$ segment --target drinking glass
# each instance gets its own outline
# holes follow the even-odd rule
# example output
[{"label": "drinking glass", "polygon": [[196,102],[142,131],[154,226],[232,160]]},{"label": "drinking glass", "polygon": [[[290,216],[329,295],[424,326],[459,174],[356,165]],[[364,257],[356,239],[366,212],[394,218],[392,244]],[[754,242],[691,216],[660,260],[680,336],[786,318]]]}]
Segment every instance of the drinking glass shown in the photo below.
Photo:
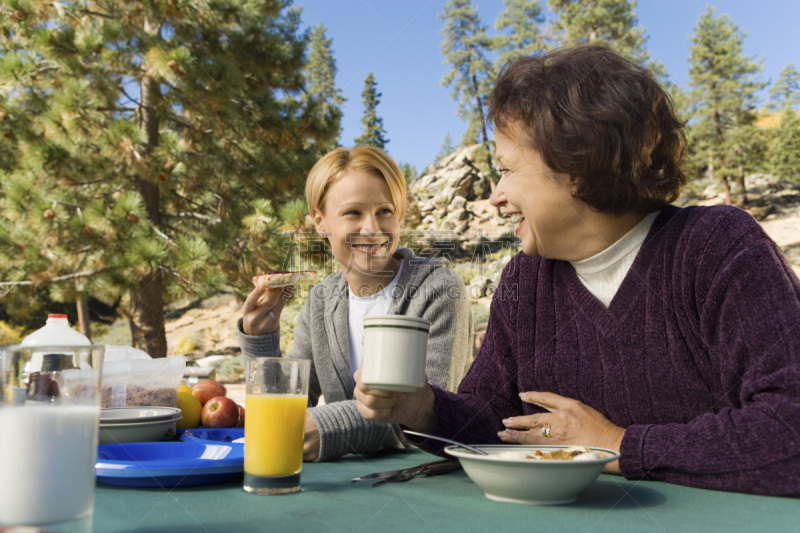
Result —
[{"label": "drinking glass", "polygon": [[303,447],[310,367],[310,360],[259,357],[247,359],[246,388],[246,405],[244,459],[244,490],[261,495],[287,494],[300,491],[300,474],[302,466]]},{"label": "drinking glass", "polygon": [[0,347],[0,486],[0,526],[33,526],[44,529],[73,531],[90,530],[94,503],[95,467],[99,428],[101,369],[105,346],[29,346],[11,345]]}]

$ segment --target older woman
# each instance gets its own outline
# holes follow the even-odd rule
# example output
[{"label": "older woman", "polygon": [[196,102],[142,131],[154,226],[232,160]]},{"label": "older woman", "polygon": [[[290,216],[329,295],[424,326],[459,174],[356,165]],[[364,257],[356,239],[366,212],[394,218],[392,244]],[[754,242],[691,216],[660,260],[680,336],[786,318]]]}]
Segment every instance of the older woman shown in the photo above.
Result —
[{"label": "older woman", "polygon": [[[585,46],[517,60],[505,68],[494,89],[488,114],[496,129],[497,156],[503,173],[491,201],[520,219],[516,231],[524,251],[508,264],[494,297],[488,329],[477,360],[455,394],[430,385],[417,393],[404,395],[367,389],[357,377],[356,398],[363,416],[467,442],[590,445],[621,450],[621,459],[608,468],[632,479],[651,479],[707,488],[779,495],[800,495],[800,284],[781,252],[748,214],[734,207],[671,207],[685,181],[681,168],[686,152],[685,138],[668,96],[648,71],[604,47]],[[417,441],[424,449],[437,452],[442,448],[434,441]]]}]

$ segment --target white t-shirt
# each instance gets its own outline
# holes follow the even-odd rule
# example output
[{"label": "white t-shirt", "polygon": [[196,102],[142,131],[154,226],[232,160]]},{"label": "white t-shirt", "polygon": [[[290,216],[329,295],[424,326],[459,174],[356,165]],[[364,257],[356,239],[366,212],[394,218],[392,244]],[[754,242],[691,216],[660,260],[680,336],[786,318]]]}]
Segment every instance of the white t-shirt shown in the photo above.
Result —
[{"label": "white t-shirt", "polygon": [[649,230],[660,211],[656,211],[648,214],[635,226],[616,242],[596,255],[580,261],[570,262],[574,268],[581,282],[595,297],[608,307],[634,261]]},{"label": "white t-shirt", "polygon": [[392,298],[393,291],[396,286],[403,267],[402,262],[397,273],[389,284],[380,291],[367,297],[358,297],[349,288],[349,304],[348,327],[349,349],[351,372],[358,370],[361,364],[363,344],[363,321],[365,317],[387,314]]}]

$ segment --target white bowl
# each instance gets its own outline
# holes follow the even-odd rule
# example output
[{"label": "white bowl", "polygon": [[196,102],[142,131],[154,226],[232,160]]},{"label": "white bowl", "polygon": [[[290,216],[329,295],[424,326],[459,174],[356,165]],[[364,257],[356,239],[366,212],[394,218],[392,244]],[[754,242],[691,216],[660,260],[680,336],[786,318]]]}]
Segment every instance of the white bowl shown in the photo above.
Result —
[{"label": "white bowl", "polygon": [[148,422],[159,420],[171,419],[177,414],[181,413],[180,409],[171,407],[155,406],[133,406],[131,407],[122,407],[102,408],[100,418],[100,424],[103,425],[123,423]]},{"label": "white bowl", "polygon": [[100,424],[99,429],[99,444],[111,444],[133,442],[158,441],[167,433],[173,423],[182,418],[181,414],[179,413],[165,419],[161,418],[154,420],[147,420],[139,422],[122,423]]},{"label": "white bowl", "polygon": [[[619,453],[612,450],[592,447],[590,451],[603,452],[608,456],[601,459],[571,460],[530,459],[524,457],[525,453],[539,450],[546,452],[567,448],[571,446],[545,445],[534,446],[516,445],[473,445],[491,455],[480,455],[456,446],[449,446],[445,448],[446,453],[458,458],[463,468],[472,481],[483,490],[487,498],[498,501],[539,505],[550,505],[571,503],[577,499],[578,495],[595,481],[606,463],[619,459]],[[503,452],[506,456],[496,456]]]}]

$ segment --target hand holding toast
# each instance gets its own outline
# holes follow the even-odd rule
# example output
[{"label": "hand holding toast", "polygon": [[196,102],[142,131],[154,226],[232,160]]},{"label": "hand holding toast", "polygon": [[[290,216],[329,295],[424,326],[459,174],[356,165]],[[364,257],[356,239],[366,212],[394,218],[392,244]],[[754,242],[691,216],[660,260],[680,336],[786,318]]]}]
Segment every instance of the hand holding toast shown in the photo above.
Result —
[{"label": "hand holding toast", "polygon": [[279,328],[281,312],[290,298],[293,291],[293,286],[271,288],[259,283],[248,296],[243,305],[242,314],[242,329],[245,334],[257,336],[273,332]]},{"label": "hand holding toast", "polygon": [[317,271],[299,271],[295,272],[275,272],[268,274],[253,276],[252,281],[255,288],[248,296],[243,306],[243,319],[242,328],[244,333],[248,335],[262,335],[276,331],[279,327],[281,312],[290,298],[295,284],[302,283],[311,283],[317,279]]}]

